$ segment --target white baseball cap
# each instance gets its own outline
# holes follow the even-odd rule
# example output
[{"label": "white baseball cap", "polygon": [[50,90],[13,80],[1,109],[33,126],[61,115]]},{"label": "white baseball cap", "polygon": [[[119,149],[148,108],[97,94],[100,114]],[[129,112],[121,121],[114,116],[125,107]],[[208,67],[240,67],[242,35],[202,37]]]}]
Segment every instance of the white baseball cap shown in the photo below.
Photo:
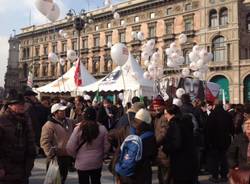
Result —
[{"label": "white baseball cap", "polygon": [[63,111],[68,107],[66,106],[65,106],[59,103],[54,104],[51,108],[51,112],[52,114],[59,110]]},{"label": "white baseball cap", "polygon": [[152,119],[150,114],[149,111],[148,111],[144,109],[141,109],[136,113],[135,118],[144,122],[148,124],[151,124]]}]

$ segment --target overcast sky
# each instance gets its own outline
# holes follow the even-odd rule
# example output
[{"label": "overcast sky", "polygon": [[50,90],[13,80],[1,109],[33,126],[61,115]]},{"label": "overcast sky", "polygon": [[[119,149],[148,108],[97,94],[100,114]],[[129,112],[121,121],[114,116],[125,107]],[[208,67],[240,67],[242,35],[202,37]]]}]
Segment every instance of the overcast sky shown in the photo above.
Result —
[{"label": "overcast sky", "polygon": [[[27,26],[32,25],[37,25],[47,23],[49,22],[36,8],[34,4],[35,0],[0,0],[0,21],[1,25],[0,34],[0,63],[1,61],[0,68],[0,86],[4,86],[4,76],[7,68],[8,50],[8,40],[11,34],[13,34],[13,30],[16,30],[16,34],[20,33],[20,29]],[[104,0],[53,0],[59,5],[60,9],[60,14],[61,18],[64,18],[69,9],[72,8],[79,12],[83,8],[86,10],[91,10],[100,7],[104,6]],[[115,3],[120,2],[125,0],[114,0],[111,2]]]}]

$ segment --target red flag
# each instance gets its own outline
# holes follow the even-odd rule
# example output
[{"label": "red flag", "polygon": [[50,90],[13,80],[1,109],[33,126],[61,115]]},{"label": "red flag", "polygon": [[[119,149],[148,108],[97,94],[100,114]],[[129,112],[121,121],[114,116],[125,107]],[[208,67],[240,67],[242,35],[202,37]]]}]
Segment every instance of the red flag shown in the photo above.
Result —
[{"label": "red flag", "polygon": [[76,65],[76,67],[74,76],[74,80],[77,87],[78,86],[82,85],[81,73],[80,64],[80,60],[79,57]]}]

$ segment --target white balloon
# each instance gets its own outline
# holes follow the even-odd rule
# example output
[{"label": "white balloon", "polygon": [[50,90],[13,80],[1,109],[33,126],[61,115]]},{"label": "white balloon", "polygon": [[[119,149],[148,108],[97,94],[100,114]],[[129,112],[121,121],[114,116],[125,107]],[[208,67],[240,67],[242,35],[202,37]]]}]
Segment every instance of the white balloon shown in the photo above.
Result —
[{"label": "white balloon", "polygon": [[203,59],[199,59],[197,62],[197,67],[200,68],[205,65],[205,61]]},{"label": "white balloon", "polygon": [[177,60],[176,58],[176,63],[179,65],[183,65],[184,61],[185,63],[185,58],[182,56],[178,56]]},{"label": "white balloon", "polygon": [[124,98],[124,94],[123,93],[119,93],[118,96],[120,100],[123,100]]},{"label": "white balloon", "polygon": [[177,46],[175,42],[173,42],[170,44],[170,48],[176,50],[177,48]]},{"label": "white balloon", "polygon": [[154,50],[155,44],[155,39],[150,39],[149,42],[148,40],[146,45],[152,50],[153,48]]},{"label": "white balloon", "polygon": [[178,47],[175,51],[179,56],[183,56],[183,53],[181,49],[179,48]]},{"label": "white balloon", "polygon": [[66,62],[65,59],[61,58],[60,58],[59,62],[61,66],[64,66]]},{"label": "white balloon", "polygon": [[190,70],[187,68],[183,68],[182,70],[182,74],[185,78],[186,77],[190,75]]},{"label": "white balloon", "polygon": [[126,62],[128,60],[129,54],[128,48],[123,44],[121,43],[117,43],[111,47],[111,57],[114,62],[119,66],[123,66]]},{"label": "white balloon", "polygon": [[73,50],[67,50],[67,58],[68,60],[73,62],[74,61],[77,59],[77,56],[75,51]]},{"label": "white balloon", "polygon": [[164,73],[162,72],[164,72],[162,67],[159,67],[157,73],[157,75],[159,78],[163,76]]},{"label": "white balloon", "polygon": [[151,63],[148,67],[148,71],[150,72],[154,72],[157,68],[158,67],[152,64]]},{"label": "white balloon", "polygon": [[201,49],[199,45],[195,45],[192,50],[194,52],[198,54],[199,53]]},{"label": "white balloon", "polygon": [[147,70],[145,73],[144,71],[143,77],[146,79],[150,79],[150,74]]},{"label": "white balloon", "polygon": [[59,35],[62,36],[63,36],[64,32],[65,34],[64,30],[60,29],[62,30],[59,30]]},{"label": "white balloon", "polygon": [[137,32],[133,31],[132,30],[131,35],[133,39],[137,39]]},{"label": "white balloon", "polygon": [[105,6],[110,6],[112,3],[112,1],[110,0],[105,0],[104,3]]},{"label": "white balloon", "polygon": [[115,20],[121,19],[120,18],[120,14],[118,12],[114,12],[114,16],[113,14]]},{"label": "white balloon", "polygon": [[177,60],[179,57],[177,53],[175,51],[173,54],[172,53],[170,57],[173,62],[177,62]]},{"label": "white balloon", "polygon": [[165,51],[168,56],[169,56],[175,52],[172,48],[167,48]]},{"label": "white balloon", "polygon": [[63,33],[63,38],[67,39],[68,38],[68,34],[66,33],[67,32]]},{"label": "white balloon", "polygon": [[55,2],[52,7],[48,13],[46,17],[51,21],[54,22],[59,18],[60,14],[60,8],[59,7]]},{"label": "white balloon", "polygon": [[109,41],[107,44],[107,47],[110,48],[112,47],[112,42]]},{"label": "white balloon", "polygon": [[160,56],[159,52],[154,52],[151,58],[152,61],[159,61],[160,60]]},{"label": "white balloon", "polygon": [[55,53],[51,52],[50,54],[49,52],[48,59],[48,60],[52,62],[52,63],[56,63],[58,61],[58,57]]},{"label": "white balloon", "polygon": [[182,95],[186,93],[184,89],[182,88],[178,88],[176,91],[176,97],[180,99],[182,96]]},{"label": "white balloon", "polygon": [[181,34],[179,37],[179,40],[180,44],[183,44],[187,42],[187,36],[185,34]]},{"label": "white balloon", "polygon": [[157,66],[159,65],[159,61],[157,60],[152,60],[151,63],[152,65]]},{"label": "white balloon", "polygon": [[200,79],[201,79],[202,75],[203,74],[199,71],[195,71],[193,74],[194,77]]},{"label": "white balloon", "polygon": [[173,104],[179,107],[183,106],[182,105],[182,101],[180,99],[176,98],[173,99]]},{"label": "white balloon", "polygon": [[91,100],[91,97],[89,95],[85,95],[83,96],[84,100]]},{"label": "white balloon", "polygon": [[141,57],[143,61],[144,59],[144,61],[149,59],[150,56],[149,53],[144,51],[144,52],[141,53]]},{"label": "white balloon", "polygon": [[193,63],[190,63],[190,69],[194,71],[198,70],[199,69],[196,63],[195,62],[191,62]]},{"label": "white balloon", "polygon": [[48,15],[49,11],[52,9],[53,4],[53,0],[36,0],[35,3],[36,8],[45,16]]},{"label": "white balloon", "polygon": [[163,98],[164,101],[167,101],[169,98],[168,94],[166,93],[164,93]]},{"label": "white balloon", "polygon": [[189,58],[191,62],[197,62],[199,60],[199,56],[194,52],[190,52],[189,54]]},{"label": "white balloon", "polygon": [[139,32],[138,31],[137,36],[140,41],[144,40],[144,33],[143,32]]},{"label": "white balloon", "polygon": [[170,59],[168,59],[167,62],[167,66],[172,68],[176,68],[177,66],[175,62],[174,62]]},{"label": "white balloon", "polygon": [[205,73],[209,70],[209,69],[208,65],[203,65],[199,70],[200,72]]}]

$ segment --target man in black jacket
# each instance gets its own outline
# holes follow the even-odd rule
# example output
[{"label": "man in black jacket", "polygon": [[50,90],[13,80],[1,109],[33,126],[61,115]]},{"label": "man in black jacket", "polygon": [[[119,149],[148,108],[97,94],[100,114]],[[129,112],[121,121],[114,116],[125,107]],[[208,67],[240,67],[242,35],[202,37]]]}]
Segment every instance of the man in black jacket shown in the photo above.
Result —
[{"label": "man in black jacket", "polygon": [[[213,182],[227,181],[228,167],[226,155],[226,153],[231,143],[231,138],[233,134],[233,123],[232,118],[229,113],[224,110],[221,101],[217,100],[216,99],[213,106],[213,110],[209,116],[205,130],[205,138],[208,149],[208,154],[209,158],[210,168],[212,176],[209,180]],[[219,179],[219,174],[221,177],[221,179]]]}]

